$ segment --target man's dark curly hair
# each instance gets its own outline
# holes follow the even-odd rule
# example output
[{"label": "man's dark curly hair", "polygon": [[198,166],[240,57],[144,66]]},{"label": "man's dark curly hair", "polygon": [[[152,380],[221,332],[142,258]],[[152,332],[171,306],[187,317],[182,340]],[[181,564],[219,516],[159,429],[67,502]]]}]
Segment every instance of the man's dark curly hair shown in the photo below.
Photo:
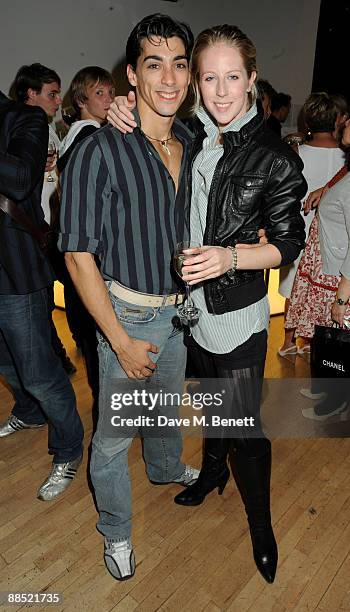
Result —
[{"label": "man's dark curly hair", "polygon": [[148,16],[141,20],[134,28],[128,38],[126,48],[126,61],[135,71],[138,58],[140,57],[142,49],[141,44],[144,39],[153,40],[161,38],[166,40],[173,37],[179,37],[184,43],[186,57],[189,61],[194,41],[194,38],[191,30],[187,24],[177,21],[166,15],[157,13]]}]

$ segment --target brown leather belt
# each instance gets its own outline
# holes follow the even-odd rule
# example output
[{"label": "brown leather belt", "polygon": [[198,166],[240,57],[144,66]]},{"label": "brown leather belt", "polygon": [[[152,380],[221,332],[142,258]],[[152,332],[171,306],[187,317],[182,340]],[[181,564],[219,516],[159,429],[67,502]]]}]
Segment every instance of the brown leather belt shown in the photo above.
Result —
[{"label": "brown leather belt", "polygon": [[183,302],[184,296],[183,294],[158,295],[142,293],[128,288],[116,281],[112,281],[109,287],[109,291],[114,295],[119,298],[134,305],[140,306],[161,307],[180,304]]}]

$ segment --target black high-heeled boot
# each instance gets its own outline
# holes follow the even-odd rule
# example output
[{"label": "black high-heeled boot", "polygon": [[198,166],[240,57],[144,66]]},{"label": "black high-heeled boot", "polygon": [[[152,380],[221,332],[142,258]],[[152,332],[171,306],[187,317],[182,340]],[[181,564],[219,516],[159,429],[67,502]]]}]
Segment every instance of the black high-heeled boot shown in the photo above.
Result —
[{"label": "black high-heeled boot", "polygon": [[236,451],[234,459],[233,473],[244,503],[248,519],[255,563],[263,578],[269,583],[273,583],[276,573],[278,558],[278,550],[271,523],[270,502],[271,448],[266,453],[258,457],[250,457],[240,451]]},{"label": "black high-heeled boot", "polygon": [[230,440],[225,439],[207,438],[205,441],[205,447],[202,466],[199,476],[196,482],[182,491],[174,498],[174,502],[180,505],[191,506],[196,506],[202,504],[207,494],[217,488],[220,496],[224,490],[230,475],[229,469],[227,465],[227,456]]}]

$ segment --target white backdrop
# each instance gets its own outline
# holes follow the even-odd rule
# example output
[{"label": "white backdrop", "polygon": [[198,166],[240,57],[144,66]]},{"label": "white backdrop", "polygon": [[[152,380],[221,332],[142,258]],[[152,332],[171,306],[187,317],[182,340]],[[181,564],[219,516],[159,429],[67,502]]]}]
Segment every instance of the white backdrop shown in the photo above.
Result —
[{"label": "white backdrop", "polygon": [[38,61],[55,69],[61,75],[64,94],[75,72],[84,66],[94,64],[112,70],[123,58],[126,38],[133,26],[144,16],[153,12],[162,12],[188,22],[195,34],[206,27],[226,22],[238,25],[251,37],[258,49],[258,62],[261,76],[270,80],[277,90],[291,93],[294,104],[301,104],[310,91],[312,75],[320,0],[206,0],[181,0],[176,3],[157,0],[62,0],[58,2],[51,0],[1,0],[0,49],[1,64],[0,73],[0,87],[6,94],[19,65]]}]

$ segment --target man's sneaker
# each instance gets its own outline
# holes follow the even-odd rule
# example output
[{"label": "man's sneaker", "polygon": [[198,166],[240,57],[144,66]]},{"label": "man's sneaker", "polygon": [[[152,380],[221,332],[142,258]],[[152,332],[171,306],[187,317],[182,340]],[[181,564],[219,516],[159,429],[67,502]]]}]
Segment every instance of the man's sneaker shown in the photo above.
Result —
[{"label": "man's sneaker", "polygon": [[181,476],[171,481],[172,482],[185,486],[189,486],[193,484],[197,481],[200,472],[201,471],[189,465],[185,465],[185,469]]},{"label": "man's sneaker", "polygon": [[187,487],[195,483],[199,476],[200,470],[188,465],[185,465],[185,468],[182,474],[177,478],[170,481],[157,481],[151,480],[150,482],[155,485],[165,485],[173,483],[176,483]]},{"label": "man's sneaker", "polygon": [[105,538],[105,544],[104,559],[108,570],[113,577],[120,581],[130,579],[134,574],[136,565],[134,553],[130,541],[128,539],[117,542],[111,541]]},{"label": "man's sneaker", "polygon": [[44,501],[51,501],[67,489],[72,482],[76,474],[78,468],[82,461],[82,455],[76,459],[65,463],[58,464],[53,462],[51,472],[47,478],[38,489],[37,498]]},{"label": "man's sneaker", "polygon": [[44,427],[47,423],[37,424],[27,424],[14,415],[11,414],[5,422],[0,425],[0,437],[4,437],[12,434],[24,429],[35,428],[39,428]]}]

